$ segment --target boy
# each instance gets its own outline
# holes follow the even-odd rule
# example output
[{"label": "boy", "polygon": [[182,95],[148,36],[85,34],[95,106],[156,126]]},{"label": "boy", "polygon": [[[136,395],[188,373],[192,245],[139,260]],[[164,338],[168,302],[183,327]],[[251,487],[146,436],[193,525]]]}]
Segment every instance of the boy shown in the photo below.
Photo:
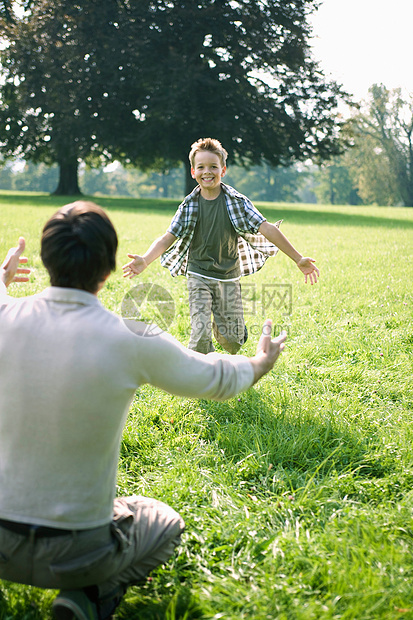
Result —
[{"label": "boy", "polygon": [[292,259],[305,276],[305,282],[316,283],[319,272],[312,259],[301,255],[275,225],[268,222],[246,197],[221,181],[226,172],[227,152],[217,139],[206,138],[199,140],[192,145],[189,156],[192,177],[198,182],[198,186],[186,197],[179,207],[166,233],[154,241],[143,256],[128,254],[133,260],[123,266],[124,276],[131,278],[139,274],[152,262],[162,255],[161,264],[169,269],[172,275],[187,275],[191,324],[189,348],[205,354],[214,351],[211,333],[211,312],[213,316],[212,328],[216,339],[226,351],[234,355],[248,338],[244,320],[239,279],[260,269],[270,255],[275,255],[279,249]]}]

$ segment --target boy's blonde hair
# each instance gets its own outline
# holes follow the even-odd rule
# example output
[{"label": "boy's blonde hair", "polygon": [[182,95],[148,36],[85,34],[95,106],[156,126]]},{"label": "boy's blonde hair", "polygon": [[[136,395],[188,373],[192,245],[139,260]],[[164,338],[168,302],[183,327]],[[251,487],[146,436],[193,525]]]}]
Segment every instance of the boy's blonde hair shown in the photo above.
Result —
[{"label": "boy's blonde hair", "polygon": [[227,151],[225,149],[222,145],[219,140],[211,138],[201,138],[195,142],[191,145],[191,149],[189,155],[189,160],[193,169],[194,165],[195,155],[200,151],[209,151],[214,153],[219,156],[222,166],[226,166],[226,162],[228,155]]}]

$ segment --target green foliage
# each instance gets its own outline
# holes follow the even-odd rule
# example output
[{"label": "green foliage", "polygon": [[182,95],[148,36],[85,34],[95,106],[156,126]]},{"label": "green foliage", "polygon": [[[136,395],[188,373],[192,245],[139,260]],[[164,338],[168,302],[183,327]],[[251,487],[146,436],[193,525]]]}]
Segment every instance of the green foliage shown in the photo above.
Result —
[{"label": "green foliage", "polygon": [[374,84],[369,90],[369,98],[352,120],[353,142],[354,147],[349,154],[352,160],[350,164],[360,195],[365,202],[380,204],[402,204],[413,207],[413,144],[412,140],[413,124],[413,96],[404,93],[399,89],[388,90],[385,86]]},{"label": "green foliage", "polygon": [[254,167],[250,169],[245,169],[238,166],[231,166],[225,176],[224,181],[255,201],[284,202],[300,202],[300,196],[310,174],[304,167],[292,166],[284,168],[273,168],[265,164],[259,167]]},{"label": "green foliage", "polygon": [[[130,167],[124,167],[117,163],[110,166],[97,169],[86,166],[81,167],[79,173],[79,181],[82,192],[88,195],[100,196],[104,195],[161,198],[173,197],[180,200],[184,195],[185,187],[184,181],[185,175],[183,164],[178,168],[160,171],[143,171]],[[315,202],[315,196],[311,186],[314,181],[314,172],[311,168],[294,166],[276,169],[265,165],[246,169],[239,166],[231,166],[223,181],[233,186],[253,200],[256,201]],[[44,192],[51,191],[56,184],[58,172],[56,166],[48,167],[44,164],[27,164],[22,168],[17,168],[8,161],[0,172],[0,189],[39,191]]]},{"label": "green foliage", "polygon": [[0,107],[1,149],[6,156],[18,155],[34,162],[58,163],[61,173],[57,194],[79,192],[76,175],[79,159],[94,165],[111,158],[160,171],[184,161],[188,170],[187,156],[191,143],[206,133],[219,137],[230,153],[232,160],[242,164],[258,164],[264,161],[274,166],[314,156],[323,158],[338,151],[336,141],[340,121],[336,117],[338,100],[345,95],[336,83],[327,81],[311,55],[308,43],[311,32],[308,17],[315,4],[314,0],[287,3],[277,0],[266,3],[256,0],[240,3],[227,0],[223,2],[159,1],[121,2],[89,0],[73,3],[66,0],[35,0],[27,12],[4,23],[4,38],[8,45],[1,52],[2,74]]},{"label": "green foliage", "polygon": [[184,188],[184,172],[182,166],[178,169],[165,170],[161,172],[151,171],[144,172],[130,167],[126,168],[118,165],[112,169],[88,169],[82,170],[80,178],[82,190],[88,195],[110,195],[143,197],[162,198],[166,198],[170,196],[179,198],[183,196]]},{"label": "green foliage", "polygon": [[0,19],[11,20],[12,16],[12,9],[10,0],[3,0],[0,4]]},{"label": "green foliage", "polygon": [[[355,171],[353,170],[352,161],[353,152],[347,151],[344,154],[320,166],[317,176],[318,184],[314,190],[320,203],[337,204],[360,204],[362,201],[356,188]],[[381,204],[392,204],[385,202],[383,197]],[[371,152],[366,149],[366,155]],[[364,200],[368,204],[369,200]]]},{"label": "green foliage", "polygon": [[[187,526],[179,553],[166,565],[159,568],[143,586],[130,589],[117,614],[118,620],[219,620],[339,620],[392,620],[412,617],[413,529],[413,440],[410,414],[413,406],[412,360],[413,346],[411,282],[413,278],[411,254],[412,210],[403,208],[332,207],[262,203],[259,208],[270,221],[284,219],[282,229],[299,249],[316,258],[322,275],[316,287],[305,286],[301,274],[283,254],[267,262],[263,270],[243,283],[253,286],[255,307],[246,303],[246,320],[251,335],[242,352],[252,356],[264,315],[289,331],[286,349],[273,371],[249,391],[225,403],[179,399],[146,385],[135,395],[123,436],[118,482],[118,493],[141,493],[164,500],[182,513]],[[120,235],[119,268],[100,295],[103,303],[117,313],[125,293],[139,282],[156,282],[171,292],[177,310],[170,332],[186,345],[188,341],[189,316],[184,278],[172,279],[157,261],[139,279],[124,281],[120,269],[128,251],[142,252],[168,225],[177,201],[103,198],[98,200],[109,212]],[[35,271],[28,286],[12,285],[16,295],[38,292],[47,283],[38,255],[39,230],[46,219],[64,200],[34,194],[0,195],[1,232],[0,247],[2,254],[23,233],[27,238],[27,255]],[[53,592],[1,582],[0,618],[49,619]],[[263,286],[292,285],[292,309],[289,314],[276,296],[266,302]]]},{"label": "green foliage", "polygon": [[124,127],[128,117],[133,118],[129,104],[122,99],[123,76],[120,56],[127,55],[127,47],[117,31],[117,4],[112,2],[98,3],[94,0],[76,4],[60,1],[51,3],[46,0],[36,0],[30,12],[6,25],[4,36],[9,44],[1,53],[4,82],[1,89],[0,123],[2,127],[2,150],[5,156],[18,155],[34,162],[57,163],[61,172],[58,193],[78,193],[77,168],[79,160],[94,162],[107,159],[106,146]]},{"label": "green foliage", "polygon": [[[304,159],[312,154],[322,157],[337,151],[335,140],[340,123],[335,116],[338,99],[344,95],[336,83],[328,83],[311,56],[308,44],[309,32],[308,15],[313,9],[313,1],[290,4],[277,0],[264,4],[257,1],[240,3],[227,1],[216,3],[202,0],[196,4],[190,1],[161,3],[151,11],[151,37],[146,34],[144,48],[149,61],[142,69],[143,80],[148,90],[145,98],[137,100],[135,113],[139,121],[139,140],[123,149],[124,155],[140,165],[151,165],[160,159],[184,162],[188,173],[187,153],[193,141],[208,134],[219,138],[230,153],[231,163],[258,164],[265,161],[274,166]],[[187,192],[192,187],[188,177]],[[153,71],[153,58],[157,71]]]},{"label": "green foliage", "polygon": [[58,171],[56,166],[50,167],[44,164],[34,164],[30,162],[24,164],[24,166],[17,169],[12,162],[7,162],[2,169],[0,167],[0,185],[1,189],[24,191],[28,191],[51,192],[56,186],[58,178]]}]

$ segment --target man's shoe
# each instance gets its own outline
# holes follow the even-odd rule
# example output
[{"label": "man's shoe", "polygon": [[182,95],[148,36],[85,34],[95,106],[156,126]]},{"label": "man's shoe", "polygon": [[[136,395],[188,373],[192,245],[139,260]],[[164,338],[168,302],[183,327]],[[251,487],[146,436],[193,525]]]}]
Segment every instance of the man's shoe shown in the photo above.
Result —
[{"label": "man's shoe", "polygon": [[58,620],[99,620],[99,617],[96,604],[90,600],[90,599],[83,590],[62,590],[53,602],[52,607],[54,617]]},{"label": "man's shoe", "polygon": [[99,612],[99,618],[102,620],[110,620],[115,610],[121,602],[125,593],[126,593],[127,588],[122,586],[117,586],[116,588],[105,596],[101,598],[99,598],[97,604]]}]

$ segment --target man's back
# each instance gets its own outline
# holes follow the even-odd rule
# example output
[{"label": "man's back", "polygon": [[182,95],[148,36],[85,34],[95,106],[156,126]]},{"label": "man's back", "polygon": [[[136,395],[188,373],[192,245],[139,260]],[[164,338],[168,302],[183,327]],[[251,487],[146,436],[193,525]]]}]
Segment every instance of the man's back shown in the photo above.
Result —
[{"label": "man's back", "polygon": [[139,381],[136,360],[137,351],[131,345],[131,336],[120,320],[103,308],[95,296],[84,291],[51,287],[42,293],[0,308],[0,358],[3,362],[0,377],[0,474],[0,518],[65,528],[97,527],[110,520],[120,437],[128,407]]},{"label": "man's back", "polygon": [[133,394],[140,385],[147,382],[179,395],[221,399],[229,398],[252,383],[253,375],[249,360],[241,358],[217,364],[201,355],[194,364],[193,355],[166,334],[145,337],[136,335],[126,327],[122,320],[103,308],[95,295],[75,289],[51,287],[40,294],[0,306],[0,358],[2,365],[0,378],[0,518],[63,528],[79,529],[97,526],[110,522],[121,433]]}]

